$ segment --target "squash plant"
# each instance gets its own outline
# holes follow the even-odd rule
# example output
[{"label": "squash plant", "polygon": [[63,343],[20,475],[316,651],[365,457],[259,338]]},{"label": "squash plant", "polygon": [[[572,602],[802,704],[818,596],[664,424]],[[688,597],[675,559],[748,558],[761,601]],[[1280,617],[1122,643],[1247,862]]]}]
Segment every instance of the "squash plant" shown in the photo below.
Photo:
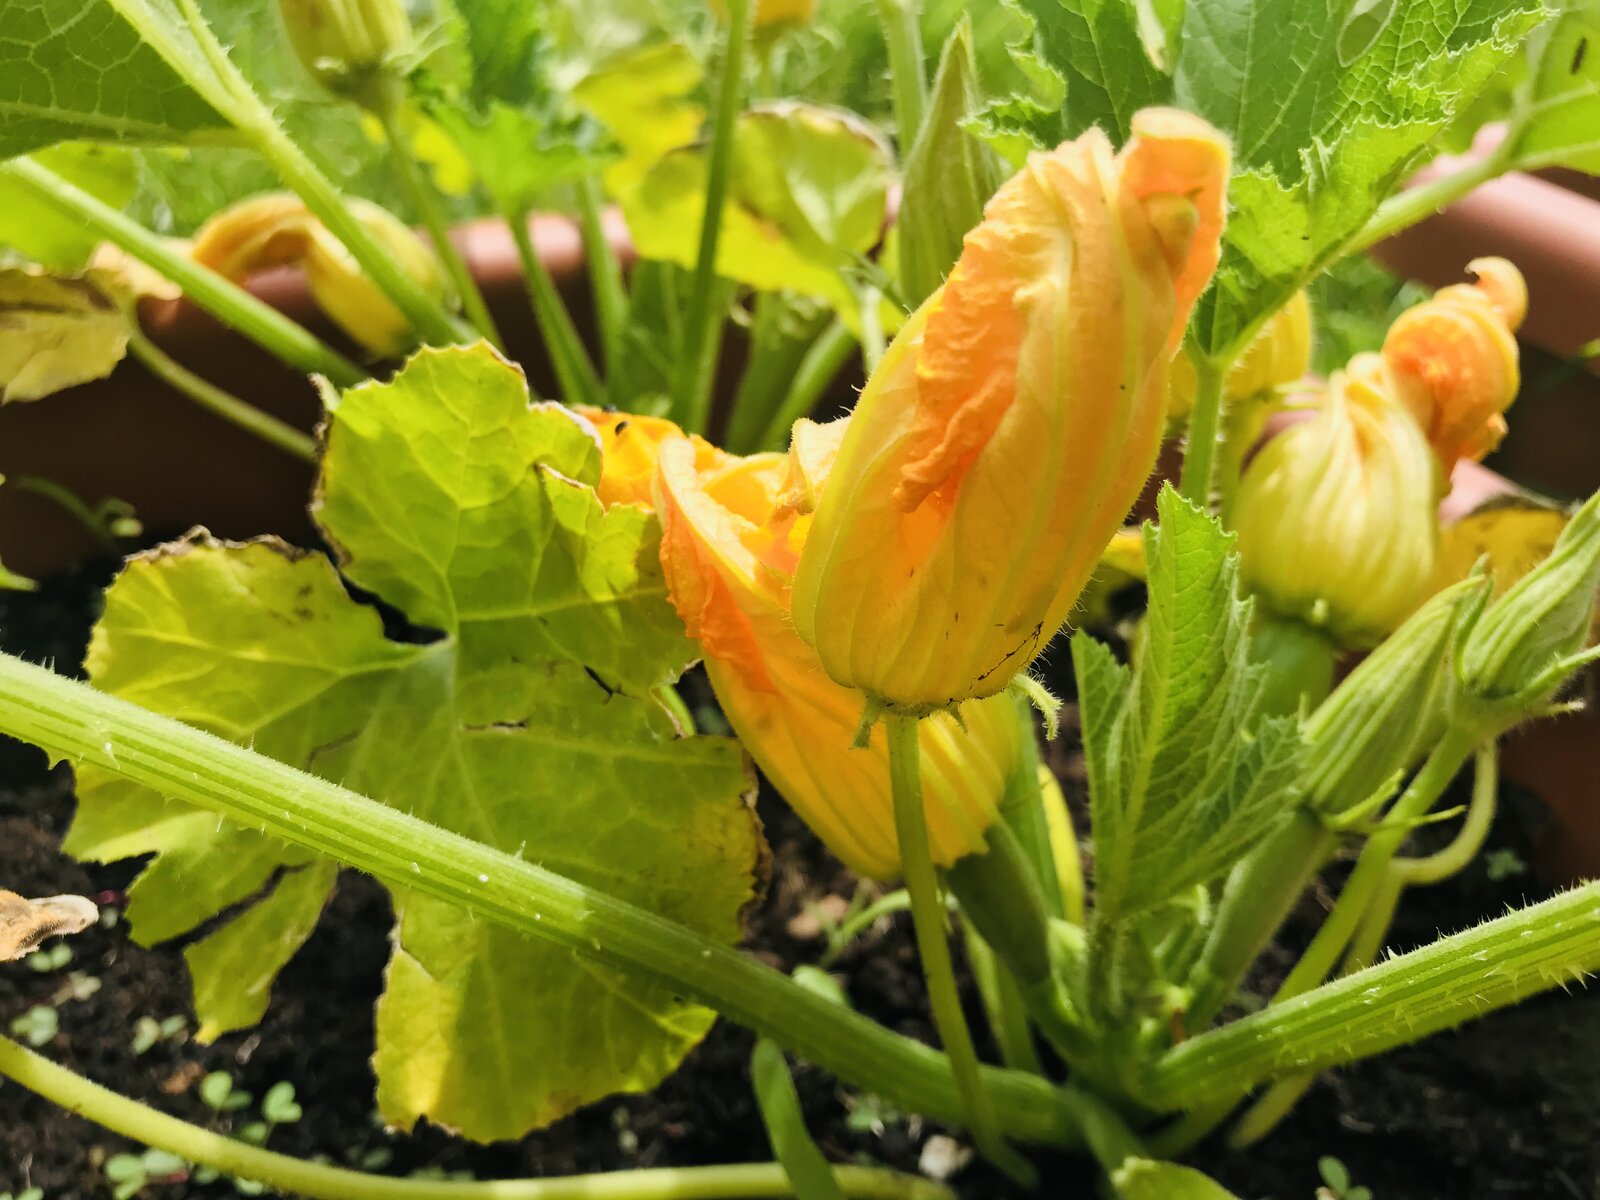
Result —
[{"label": "squash plant", "polygon": [[[722,1015],[762,1034],[753,1069],[777,1164],[488,1185],[381,1180],[231,1142],[159,1115],[0,1039],[0,1072],[133,1137],[211,1168],[305,1195],[937,1196],[943,1187],[862,1167],[829,1167],[799,1121],[784,1050],[908,1109],[965,1126],[982,1152],[1025,1187],[1029,1144],[1083,1148],[1121,1197],[1225,1195],[1176,1158],[1258,1092],[1234,1130],[1241,1144],[1269,1131],[1314,1074],[1577,979],[1600,965],[1600,894],[1592,884],[1378,964],[1373,960],[1402,895],[1469,862],[1494,809],[1496,739],[1519,722],[1558,711],[1586,650],[1600,574],[1600,497],[1576,510],[1542,563],[1447,570],[1434,509],[1451,467],[1490,448],[1517,387],[1514,333],[1527,299],[1514,266],[1487,259],[1312,391],[1313,418],[1245,458],[1310,355],[1304,289],[1329,266],[1501,170],[1585,159],[1597,123],[1594,7],[1504,0],[1080,5],[1017,0],[951,29],[930,84],[916,5],[879,4],[890,99],[871,119],[782,89],[808,78],[828,23],[804,6],[733,0],[712,11],[447,0],[412,13],[395,0],[0,0],[0,236],[23,260],[0,276],[0,396],[21,403],[103,373],[131,351],[184,393],[318,465],[310,508],[328,552],[193,534],[127,561],[92,635],[88,685],[0,658],[0,729],[75,763],[81,805],[67,849],[88,860],[154,855],[129,892],[133,934],[148,944],[207,929],[186,951],[202,1037],[259,1022],[276,976],[314,928],[342,865],[382,879],[397,913],[374,1050],[380,1113],[395,1126],[431,1120],[480,1140],[515,1137],[614,1092],[654,1088]],[[766,872],[752,760],[841,858],[864,874],[905,877],[941,1050],[875,1026],[810,977],[787,978],[735,949]],[[1149,606],[1127,662],[1085,631],[1071,640],[1093,827],[1092,899],[1053,782],[1040,782],[1031,705],[1052,725],[1059,704],[1027,668],[1100,575],[1142,575]],[[142,334],[136,298],[175,290],[318,381],[326,413],[314,442],[194,376]],[[508,221],[563,403],[532,397],[447,229],[471,210]],[[1242,979],[1312,876],[1343,848],[1358,864],[1321,931],[1266,1008],[1219,1024]],[[590,349],[531,243],[527,218],[542,203],[569,205],[582,232],[598,327]],[[1403,192],[1404,176],[1506,79],[1508,135],[1488,164]],[[239,286],[254,268],[292,263],[365,358],[322,342]],[[979,1063],[951,970],[946,890],[952,896],[1004,1065]],[[1468,762],[1478,781],[1456,840],[1429,859],[1400,853]],[[1182,472],[1142,531],[1120,531],[1168,431],[1186,434]],[[699,733],[675,686],[700,659],[736,737]],[[805,420],[858,347],[869,382],[848,420]],[[751,353],[725,413],[712,402],[725,329],[745,326]],[[625,273],[603,231],[604,202],[620,206],[643,261]],[[156,214],[200,228],[187,246],[154,229]],[[422,236],[369,198],[397,194]],[[1335,687],[1336,658],[1369,652]]]}]

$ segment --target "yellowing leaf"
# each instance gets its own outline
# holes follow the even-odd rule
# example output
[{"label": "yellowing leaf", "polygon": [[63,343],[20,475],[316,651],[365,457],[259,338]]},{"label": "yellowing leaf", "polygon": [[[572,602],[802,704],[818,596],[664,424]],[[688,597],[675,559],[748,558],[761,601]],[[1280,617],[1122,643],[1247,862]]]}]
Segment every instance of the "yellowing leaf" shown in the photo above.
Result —
[{"label": "yellowing leaf", "polygon": [[0,403],[37,400],[59,391],[109,375],[125,354],[130,331],[129,316],[89,278],[57,277],[19,268],[4,268],[0,270]]},{"label": "yellowing leaf", "polygon": [[693,98],[704,76],[700,63],[682,43],[670,42],[628,51],[605,62],[578,84],[572,95],[577,105],[605,126],[622,150],[622,157],[605,170],[605,186],[612,196],[626,196],[637,188],[651,168],[669,152],[695,141],[705,120],[705,107]]},{"label": "yellowing leaf", "polygon": [[[731,942],[763,862],[760,834],[744,797],[751,784],[740,748],[732,739],[686,735],[648,692],[680,671],[694,653],[663,593],[653,517],[627,505],[606,512],[597,498],[599,451],[590,429],[558,405],[532,404],[521,373],[484,346],[421,352],[390,383],[365,385],[332,399],[315,514],[341,565],[270,542],[231,545],[199,538],[135,559],[109,590],[88,661],[96,685],[346,785],[508,853],[518,854]],[[378,1105],[388,1121],[407,1128],[423,1116],[483,1141],[515,1137],[609,1093],[653,1088],[711,1026],[710,1010],[548,943],[529,943],[441,901],[395,888],[393,954],[377,1015]],[[84,770],[70,851],[102,860],[157,853],[131,889],[128,916],[140,941],[159,941],[228,918],[187,952],[203,1032],[209,1036],[259,1020],[274,976],[314,927],[334,878],[335,865],[126,783],[107,772]],[[377,610],[349,598],[345,580],[382,595],[419,629],[413,638],[392,641]],[[268,888],[265,898],[233,916],[233,907]]]}]

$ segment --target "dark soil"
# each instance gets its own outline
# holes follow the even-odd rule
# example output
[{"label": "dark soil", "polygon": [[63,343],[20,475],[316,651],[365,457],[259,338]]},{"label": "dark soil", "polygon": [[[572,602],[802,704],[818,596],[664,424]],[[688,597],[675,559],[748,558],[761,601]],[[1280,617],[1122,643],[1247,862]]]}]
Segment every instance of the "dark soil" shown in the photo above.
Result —
[{"label": "dark soil", "polygon": [[[413,1136],[388,1134],[373,1115],[372,1003],[381,985],[390,912],[382,888],[348,873],[319,930],[281,978],[262,1026],[205,1048],[180,1036],[135,1054],[135,1023],[188,1013],[188,982],[179,946],[140,949],[117,924],[71,940],[72,962],[45,974],[18,965],[0,972],[0,1028],[37,1004],[54,1006],[61,1027],[42,1052],[102,1083],[191,1121],[237,1130],[252,1114],[215,1115],[199,1097],[199,1080],[222,1070],[257,1098],[279,1080],[293,1083],[306,1116],[272,1132],[273,1149],[404,1174],[419,1169],[469,1172],[480,1178],[757,1160],[771,1157],[747,1081],[750,1035],[724,1022],[656,1094],[608,1100],[519,1143],[475,1147],[428,1128]],[[1381,1200],[1520,1197],[1577,1200],[1600,1198],[1600,996],[1581,993],[1544,998],[1326,1078],[1272,1137],[1246,1157],[1203,1146],[1196,1161],[1247,1200],[1313,1200],[1319,1156],[1334,1155]],[[71,776],[32,750],[0,739],[0,885],[30,895],[78,891],[114,903],[138,865],[82,866],[62,856],[58,844],[72,813]],[[107,1156],[137,1148],[8,1084],[0,1084],[0,1194],[38,1186],[49,1200],[91,1200],[111,1195],[102,1168]],[[760,809],[774,848],[774,889],[752,926],[748,948],[776,966],[815,961],[822,950],[807,905],[852,894],[855,885],[783,807],[765,796]],[[796,1076],[810,1127],[831,1157],[915,1169],[930,1137],[947,1132],[846,1091],[820,1070],[801,1066]],[[835,966],[858,1009],[901,1033],[931,1038],[906,917],[884,921]],[[6,649],[67,669],[79,661],[104,568],[52,581],[36,596],[0,595],[0,641]],[[1545,894],[1525,873],[1491,881],[1482,860],[1451,883],[1409,896],[1392,943],[1400,950]],[[1076,1160],[1041,1155],[1042,1197],[1091,1196],[1093,1176]],[[1265,988],[1314,927],[1327,891],[1310,896],[1255,984]],[[966,1200],[1006,1200],[1019,1194],[976,1163],[953,1178]],[[143,1195],[160,1198],[230,1196],[230,1186],[178,1179],[150,1184]],[[1515,850],[1522,842],[1526,806],[1505,805],[1491,844]],[[1068,745],[1057,744],[1051,757],[1070,784],[1076,768]]]}]

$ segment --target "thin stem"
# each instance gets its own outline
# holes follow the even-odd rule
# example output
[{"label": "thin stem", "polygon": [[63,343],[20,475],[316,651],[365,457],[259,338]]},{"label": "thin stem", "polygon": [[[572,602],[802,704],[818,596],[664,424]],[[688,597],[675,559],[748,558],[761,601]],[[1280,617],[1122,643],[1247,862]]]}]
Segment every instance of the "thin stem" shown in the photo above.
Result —
[{"label": "thin stem", "polygon": [[910,897],[916,938],[936,1028],[952,1064],[967,1125],[980,1152],[1022,1185],[1030,1187],[1036,1176],[1031,1166],[1004,1142],[993,1103],[980,1075],[980,1066],[962,1008],[954,975],[946,925],[946,912],[932,858],[922,794],[918,719],[891,713],[885,717],[896,832],[903,874]]},{"label": "thin stem", "polygon": [[1042,1073],[1033,1042],[1024,1001],[1014,976],[1000,963],[992,949],[969,920],[963,919],[962,926],[967,959],[979,992],[992,1034],[1004,1064],[1010,1068]]},{"label": "thin stem", "polygon": [[876,0],[887,48],[893,91],[893,104],[898,137],[902,149],[908,151],[922,126],[928,90],[921,34],[919,5],[916,0]]},{"label": "thin stem", "polygon": [[1066,919],[1081,926],[1084,916],[1082,877],[1075,836],[1059,862],[1051,834],[1051,818],[1045,807],[1032,703],[1025,695],[1015,694],[1011,699],[1019,727],[1021,750],[1015,771],[1001,804],[1000,814],[1030,862],[1031,872],[1036,879],[1047,916]]},{"label": "thin stem", "polygon": [[1434,214],[1463,197],[1482,184],[1515,167],[1511,152],[1515,137],[1509,134],[1493,151],[1471,162],[1460,170],[1397,193],[1382,203],[1367,223],[1340,252],[1346,256],[1361,252]]},{"label": "thin stem", "polygon": [[[964,1108],[948,1058],[832,1002],[727,945],[600,891],[411,816],[262,755],[15,658],[0,653],[0,730],[63,758],[94,765],[156,791],[373,874],[384,881],[443,899],[524,936],[569,947],[588,958],[677,989],[853,1084],[904,1108],[942,1120],[958,1120]],[[1067,1097],[1039,1078],[990,1068],[984,1074],[1007,1128],[1020,1139],[1070,1146],[1077,1143],[1077,1124]]]},{"label": "thin stem", "polygon": [[819,963],[825,968],[831,966],[855,940],[885,916],[907,911],[911,908],[910,894],[902,888],[882,896],[857,913],[847,917],[828,937],[829,945]]},{"label": "thin stem", "polygon": [[316,462],[315,442],[310,436],[283,421],[248,404],[232,394],[202,378],[170,357],[136,327],[129,335],[129,350],[150,372],[209,412],[307,463]]},{"label": "thin stem", "polygon": [[1593,882],[1365,969],[1180,1044],[1152,1064],[1139,1091],[1142,1099],[1161,1111],[1177,1111],[1244,1094],[1264,1079],[1292,1072],[1323,1069],[1364,1058],[1425,1037],[1549,989],[1580,981],[1600,968],[1600,882]]},{"label": "thin stem", "polygon": [[529,225],[529,213],[505,215],[520,257],[531,303],[564,400],[569,405],[600,405],[602,400],[600,383],[592,361],[548,270],[533,245]]},{"label": "thin stem", "polygon": [[166,241],[32,159],[19,157],[0,164],[0,174],[23,186],[30,193],[72,217],[179,286],[189,300],[211,312],[222,323],[248,337],[286,363],[306,373],[323,375],[341,387],[351,387],[368,377],[362,369],[320,341],[315,336],[239,286],[185,256]]},{"label": "thin stem", "polygon": [[749,335],[749,353],[721,443],[733,453],[749,454],[758,450],[758,439],[784,398],[797,370],[828,319],[824,309],[811,314],[798,311],[791,297],[782,292],[762,291],[755,297],[754,316]]},{"label": "thin stem", "polygon": [[[755,1198],[802,1196],[777,1164],[633,1170],[565,1178],[471,1182],[465,1183],[382,1176],[301,1160],[251,1145],[176,1119],[88,1080],[0,1036],[0,1074],[77,1115],[142,1144],[162,1150],[226,1176],[252,1180],[278,1190],[319,1200],[751,1200]],[[840,1167],[835,1174],[843,1196],[875,1200],[948,1200],[949,1192],[925,1181],[881,1169]]]},{"label": "thin stem", "polygon": [[760,440],[759,449],[781,450],[786,447],[791,429],[795,422],[811,414],[829,387],[849,360],[858,343],[854,334],[840,322],[836,321],[821,334],[802,360],[787,394],[768,424]]},{"label": "thin stem", "polygon": [[[280,125],[273,110],[257,95],[248,80],[230,59],[194,0],[178,0],[186,25],[213,72],[204,95],[252,144],[335,237],[350,251],[367,275],[387,294],[425,340],[436,345],[463,341],[460,328],[438,300],[410,277],[354,214],[337,187]],[[187,81],[195,76],[189,58],[160,27],[164,19],[136,0],[117,0],[116,8]]]},{"label": "thin stem", "polygon": [[1197,353],[1192,359],[1196,374],[1196,391],[1190,415],[1189,428],[1179,487],[1182,496],[1198,506],[1208,508],[1211,502],[1223,404],[1223,383],[1228,363]]},{"label": "thin stem", "polygon": [[1474,749],[1477,734],[1458,726],[1451,726],[1407,789],[1391,808],[1378,830],[1371,836],[1329,917],[1274,996],[1274,1004],[1301,994],[1321,983],[1333,968],[1368,909],[1387,872],[1390,863],[1417,820],[1432,808]]},{"label": "thin stem", "polygon": [[726,40],[709,151],[705,195],[698,252],[673,396],[675,413],[689,432],[705,433],[710,417],[713,382],[723,326],[720,314],[713,311],[717,295],[716,265],[724,205],[732,169],[736,125],[744,86],[745,60],[752,20],[752,0],[727,0]]},{"label": "thin stem", "polygon": [[796,1194],[804,1200],[844,1200],[844,1195],[826,1159],[806,1128],[798,1094],[781,1048],[769,1039],[758,1039],[752,1054],[750,1068],[752,1084],[772,1148]]},{"label": "thin stem", "polygon": [[621,266],[614,248],[605,233],[603,218],[603,197],[599,180],[591,174],[577,184],[579,224],[600,335],[604,367],[607,375],[614,375],[619,369],[624,337],[629,317],[629,301]]},{"label": "thin stem", "polygon": [[[1426,858],[1393,860],[1350,946],[1340,970],[1349,975],[1370,965],[1384,941],[1406,886],[1439,883],[1468,866],[1481,848],[1497,809],[1498,775],[1496,743],[1491,739],[1478,749],[1473,797],[1462,827],[1448,846]],[[1314,1082],[1315,1073],[1305,1073],[1276,1081],[1241,1118],[1229,1137],[1230,1145],[1241,1148],[1257,1142],[1279,1124]]]},{"label": "thin stem", "polygon": [[449,235],[448,218],[437,190],[427,177],[401,124],[401,103],[398,95],[385,95],[374,112],[381,125],[404,191],[423,222],[432,243],[449,276],[466,315],[480,334],[502,351],[505,345],[484,297],[463,256]]}]

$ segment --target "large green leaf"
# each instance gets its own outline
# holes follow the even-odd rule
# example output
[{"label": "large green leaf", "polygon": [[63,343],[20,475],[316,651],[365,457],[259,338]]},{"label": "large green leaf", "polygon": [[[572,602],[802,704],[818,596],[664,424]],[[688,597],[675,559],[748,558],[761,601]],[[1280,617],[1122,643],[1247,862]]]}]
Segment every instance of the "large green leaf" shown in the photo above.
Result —
[{"label": "large green leaf", "polygon": [[[741,752],[730,739],[685,736],[647,692],[682,669],[692,651],[663,596],[651,518],[632,506],[603,512],[594,494],[599,458],[590,430],[558,405],[531,405],[520,373],[483,347],[422,352],[391,382],[348,391],[331,410],[316,515],[342,566],[265,541],[231,546],[198,537],[133,561],[109,591],[88,664],[97,685],[330,778],[505,851],[520,854],[730,941],[756,886],[761,853]],[[378,1012],[379,1102],[386,1119],[406,1127],[423,1115],[481,1139],[513,1137],[611,1091],[652,1088],[710,1028],[711,1012],[550,945],[528,943],[438,901],[397,890],[394,953]],[[97,772],[84,771],[70,849],[99,860],[158,852],[131,890],[129,920],[143,942],[182,934],[270,888],[264,898],[189,949],[201,1022],[210,1034],[258,1020],[273,976],[314,925],[334,876],[330,865]],[[378,593],[431,633],[394,641],[376,610],[349,598],[344,580]]]},{"label": "large green leaf", "polygon": [[[0,157],[7,157],[71,139],[141,142],[176,142],[201,132],[222,129],[227,123],[123,18],[109,0],[0,0]],[[157,0],[130,0],[144,8],[157,10],[176,27],[176,17]]]},{"label": "large green leaf", "polygon": [[108,376],[125,354],[131,330],[131,317],[92,277],[57,277],[22,268],[0,268],[0,404],[40,399],[71,387]]},{"label": "large green leaf", "polygon": [[1258,842],[1285,809],[1295,783],[1298,736],[1295,717],[1264,717],[1261,700],[1266,668],[1250,661],[1250,603],[1239,599],[1231,534],[1167,487],[1158,500],[1159,526],[1145,528],[1150,600],[1145,632],[1134,668],[1120,666],[1106,647],[1083,634],[1072,639],[1094,824],[1096,921],[1114,922],[1154,909],[1194,886],[1218,878]]},{"label": "large green leaf", "polygon": [[[1133,112],[1149,104],[1175,103],[1208,118],[1234,142],[1235,175],[1222,265],[1194,320],[1198,342],[1209,353],[1228,354],[1355,235],[1428,147],[1546,15],[1541,0],[1402,0],[1376,5],[1352,5],[1339,0],[1210,0],[1181,6],[1152,0],[1016,0],[1033,17],[1037,32],[1025,51],[1064,80],[1066,102],[1059,110],[1015,105],[990,117],[998,136],[1028,137],[1045,146],[1097,124],[1119,141],[1127,137]],[[1151,58],[1161,41],[1177,49],[1170,78]]]},{"label": "large green leaf", "polygon": [[[756,109],[741,116],[736,127],[734,160],[717,253],[717,273],[761,290],[788,290],[825,297],[842,310],[853,306],[851,290],[841,273],[865,255],[881,238],[891,174],[891,155],[885,142],[870,126],[847,112],[785,102]],[[649,171],[638,188],[622,197],[624,211],[640,255],[689,267],[695,262],[706,191],[707,153],[702,146],[674,150]]]},{"label": "large green leaf", "polygon": [[1529,47],[1531,75],[1526,92],[1517,97],[1520,134],[1514,147],[1517,162],[1528,167],[1562,165],[1600,175],[1600,0],[1568,0],[1557,19],[1536,34]]}]

